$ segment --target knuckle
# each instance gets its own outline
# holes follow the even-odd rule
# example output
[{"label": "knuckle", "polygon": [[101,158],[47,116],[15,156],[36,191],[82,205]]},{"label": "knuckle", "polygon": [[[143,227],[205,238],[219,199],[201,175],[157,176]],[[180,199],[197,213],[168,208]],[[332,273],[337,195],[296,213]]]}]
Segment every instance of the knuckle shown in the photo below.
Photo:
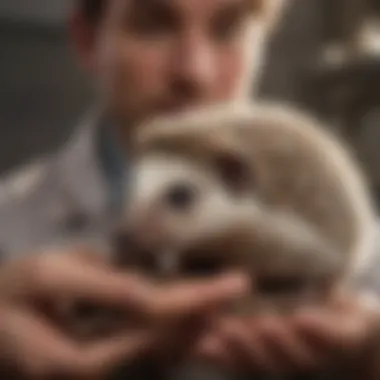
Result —
[{"label": "knuckle", "polygon": [[38,360],[37,358],[33,357],[33,359],[29,358],[25,364],[24,372],[27,378],[31,379],[46,380],[50,378],[50,372],[48,364],[43,360]]},{"label": "knuckle", "polygon": [[36,286],[43,288],[49,287],[53,281],[56,275],[56,270],[62,267],[60,260],[60,255],[53,253],[45,253],[36,256],[31,260],[26,271],[26,275],[30,283]]},{"label": "knuckle", "polygon": [[60,353],[62,354],[56,356],[51,359],[50,370],[50,375],[53,376],[61,376],[72,377],[77,375],[75,372],[75,361],[76,357],[74,355],[67,353]]},{"label": "knuckle", "polygon": [[51,258],[44,254],[34,258],[35,259],[29,263],[27,270],[27,275],[30,283],[43,285],[46,281],[47,275],[51,272],[52,266],[51,262]]},{"label": "knuckle", "polygon": [[165,315],[164,314],[162,302],[158,299],[151,299],[153,300],[149,300],[149,302],[145,301],[142,305],[142,311],[146,319],[152,322],[161,322]]},{"label": "knuckle", "polygon": [[96,376],[97,372],[96,367],[95,369],[97,363],[92,363],[91,366],[88,359],[83,352],[69,352],[62,355],[59,361],[56,365],[56,371],[59,371],[60,374],[71,378],[75,377],[84,377],[84,378]]},{"label": "knuckle", "polygon": [[67,377],[71,378],[76,376],[75,369],[74,365],[76,356],[71,352],[67,351],[60,350],[62,351],[50,353],[48,357],[45,357],[43,361],[36,362],[30,365],[31,375],[35,376],[39,379],[47,379],[56,378]]}]

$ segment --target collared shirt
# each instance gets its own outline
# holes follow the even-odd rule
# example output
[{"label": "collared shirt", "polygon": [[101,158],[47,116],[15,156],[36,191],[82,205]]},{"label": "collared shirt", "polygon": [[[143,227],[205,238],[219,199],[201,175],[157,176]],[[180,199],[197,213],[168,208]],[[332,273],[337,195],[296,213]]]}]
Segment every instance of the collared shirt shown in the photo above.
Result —
[{"label": "collared shirt", "polygon": [[96,138],[97,150],[99,157],[100,164],[106,180],[106,185],[108,193],[108,203],[111,213],[119,213],[125,200],[124,200],[127,169],[127,160],[126,155],[116,135],[115,130],[110,122],[106,121],[99,128]]}]

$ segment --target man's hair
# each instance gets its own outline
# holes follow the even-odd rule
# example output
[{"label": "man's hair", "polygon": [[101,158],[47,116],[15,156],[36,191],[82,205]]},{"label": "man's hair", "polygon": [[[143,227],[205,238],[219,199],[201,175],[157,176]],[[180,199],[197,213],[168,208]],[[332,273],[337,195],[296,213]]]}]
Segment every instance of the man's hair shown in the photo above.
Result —
[{"label": "man's hair", "polygon": [[105,0],[80,0],[80,9],[85,18],[89,21],[93,22],[97,21],[100,17],[102,13],[104,5],[105,5]]}]

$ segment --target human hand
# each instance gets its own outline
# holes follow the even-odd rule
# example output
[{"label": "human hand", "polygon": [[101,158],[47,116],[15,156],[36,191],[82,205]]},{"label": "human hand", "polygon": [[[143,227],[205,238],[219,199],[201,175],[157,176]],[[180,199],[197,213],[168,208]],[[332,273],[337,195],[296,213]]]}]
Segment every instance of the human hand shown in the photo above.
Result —
[{"label": "human hand", "polygon": [[355,363],[355,369],[359,370],[361,374],[360,378],[378,378],[374,374],[380,375],[378,360],[380,356],[380,316],[379,307],[365,302],[365,298],[346,295],[339,295],[329,304],[323,307],[306,308],[292,315],[285,316],[265,315],[247,318],[225,318],[218,322],[214,330],[202,339],[197,348],[197,357],[211,362],[219,366],[228,366],[229,369],[281,373],[307,372],[329,368],[338,362],[348,364]]},{"label": "human hand", "polygon": [[[56,376],[72,378],[103,378],[119,364],[139,358],[143,353],[160,344],[160,330],[163,325],[175,324],[179,321],[197,313],[201,314],[218,307],[229,301],[244,291],[245,284],[239,276],[230,276],[202,282],[177,284],[170,286],[155,286],[147,281],[131,274],[119,273],[97,254],[91,251],[83,249],[70,252],[50,252],[5,265],[0,270],[0,360],[4,370],[15,371],[23,378],[35,378],[42,379]],[[79,342],[72,336],[65,333],[61,326],[47,311],[52,310],[61,302],[75,302],[77,301],[91,302],[101,307],[120,308],[139,317],[144,323],[109,336],[86,343]]]}]

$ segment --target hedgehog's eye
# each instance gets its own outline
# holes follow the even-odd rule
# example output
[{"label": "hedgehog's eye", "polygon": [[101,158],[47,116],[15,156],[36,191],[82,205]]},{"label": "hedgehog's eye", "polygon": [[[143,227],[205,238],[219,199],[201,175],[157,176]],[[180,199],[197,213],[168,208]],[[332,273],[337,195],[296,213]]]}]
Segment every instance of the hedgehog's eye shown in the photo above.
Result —
[{"label": "hedgehog's eye", "polygon": [[225,154],[218,157],[217,156],[216,163],[219,174],[225,185],[231,190],[240,192],[245,190],[250,185],[252,185],[249,170],[243,159],[239,157],[232,154]]},{"label": "hedgehog's eye", "polygon": [[194,202],[196,197],[196,189],[192,185],[185,183],[179,183],[172,186],[168,191],[166,195],[165,199],[168,205],[173,208],[177,210],[184,211],[189,209]]}]

